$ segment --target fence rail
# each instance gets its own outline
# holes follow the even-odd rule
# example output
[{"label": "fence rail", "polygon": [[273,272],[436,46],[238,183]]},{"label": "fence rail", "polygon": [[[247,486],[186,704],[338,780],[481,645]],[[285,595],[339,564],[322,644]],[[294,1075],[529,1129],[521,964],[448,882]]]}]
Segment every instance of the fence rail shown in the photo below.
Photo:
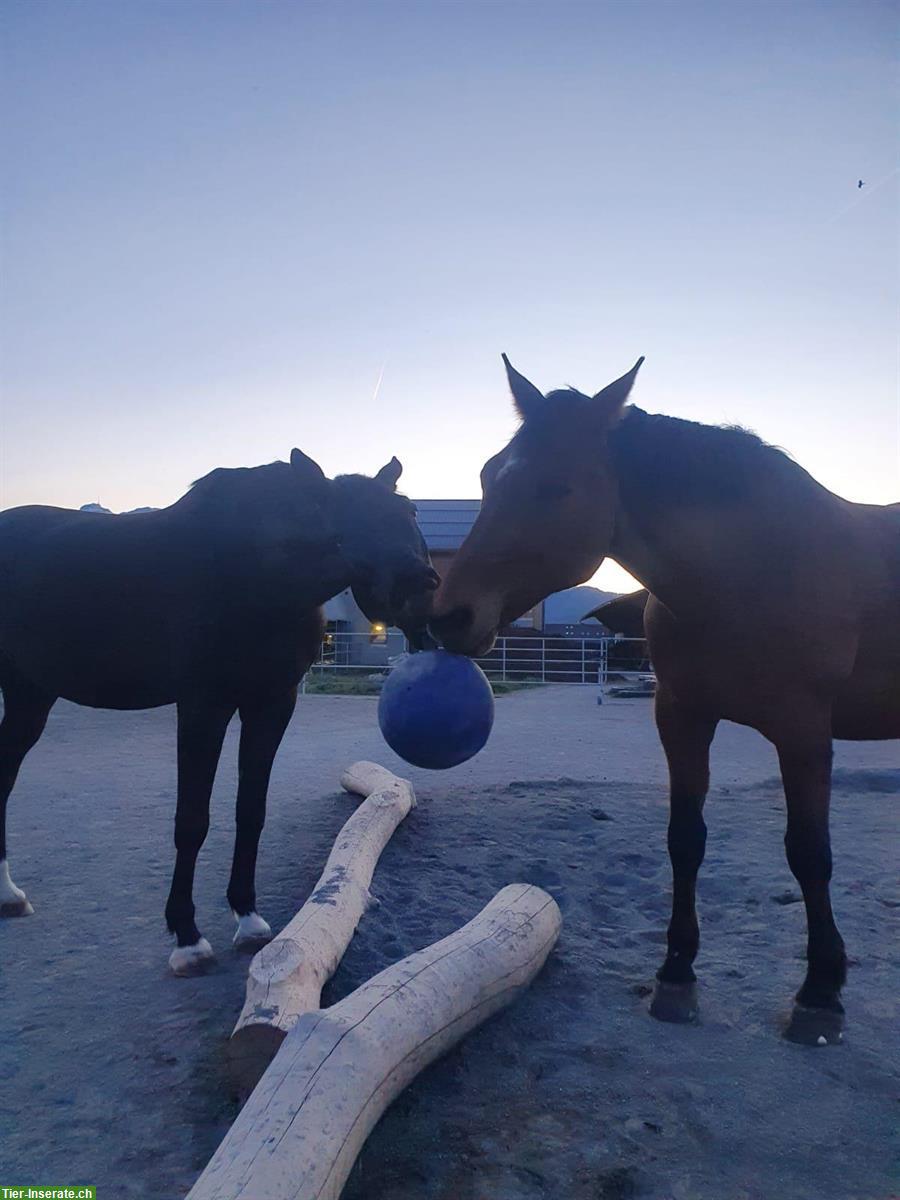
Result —
[{"label": "fence rail", "polygon": [[[530,683],[604,684],[618,676],[627,680],[652,673],[645,640],[608,637],[569,638],[546,636],[512,636],[499,637],[490,654],[476,660],[489,678],[496,681]],[[383,673],[392,661],[409,649],[400,631],[391,630],[379,635],[341,631],[327,634],[319,659],[312,669],[316,674],[341,673]]]}]

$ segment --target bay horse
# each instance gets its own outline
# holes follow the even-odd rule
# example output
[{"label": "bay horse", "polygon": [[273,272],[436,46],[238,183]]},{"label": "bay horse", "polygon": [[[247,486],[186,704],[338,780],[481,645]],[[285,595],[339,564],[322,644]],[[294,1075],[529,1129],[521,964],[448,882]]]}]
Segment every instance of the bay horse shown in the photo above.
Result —
[{"label": "bay horse", "polygon": [[788,863],[803,892],[808,925],[807,972],[785,1033],[794,1041],[821,1045],[841,1038],[846,958],[828,895],[833,863],[828,829],[833,738],[884,739],[900,737],[900,507],[852,503],[831,493],[784,453],[749,432],[650,414],[627,404],[640,364],[593,396],[567,389],[544,394],[503,359],[521,424],[513,439],[482,469],[483,507],[435,599],[429,629],[451,650],[479,657],[491,646],[497,631],[547,595],[583,582],[611,555],[649,590],[645,615],[646,633],[658,683],[654,714],[671,775],[668,847],[674,877],[667,955],[658,975],[651,1011],[661,1020],[690,1021],[698,1014],[694,961],[700,944],[694,886],[705,848],[704,801],[709,785],[709,749],[719,720],[751,726],[775,744],[788,808],[785,842]]},{"label": "bay horse", "polygon": [[318,653],[324,628],[321,604],[349,586],[368,619],[399,624],[412,638],[424,629],[428,601],[437,581],[411,502],[395,491],[402,467],[395,458],[374,476],[348,475],[329,480],[314,461],[295,448],[288,463],[212,471],[172,505],[162,510],[116,515],[41,506],[19,507],[0,513],[0,683],[5,701],[0,735],[0,916],[29,915],[32,905],[10,877],[5,838],[6,804],[22,761],[40,737],[57,697],[96,708],[137,709],[176,704],[178,777],[175,828],[176,863],[164,917],[177,942],[169,963],[178,975],[201,969],[214,955],[196,924],[192,892],[196,858],[208,831],[210,795],[226,728],[236,711],[241,721],[235,845],[227,898],[237,922],[236,945],[251,945],[271,938],[269,926],[256,912],[255,869],[272,763],[295,706],[298,683]]}]

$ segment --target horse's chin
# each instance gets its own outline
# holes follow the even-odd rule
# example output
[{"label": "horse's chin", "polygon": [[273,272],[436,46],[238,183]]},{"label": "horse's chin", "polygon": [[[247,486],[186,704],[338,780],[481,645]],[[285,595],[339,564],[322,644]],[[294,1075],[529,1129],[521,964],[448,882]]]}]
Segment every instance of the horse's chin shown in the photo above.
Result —
[{"label": "horse's chin", "polygon": [[479,658],[484,657],[491,653],[495,645],[498,635],[496,629],[483,638],[480,642],[476,643],[474,647],[471,651],[467,651],[468,656],[472,658]]},{"label": "horse's chin", "polygon": [[404,596],[395,589],[390,595],[381,595],[381,590],[358,583],[351,588],[357,605],[369,621],[399,628],[415,648],[428,648],[427,622],[431,611],[433,593],[430,589],[410,593]]},{"label": "horse's chin", "polygon": [[440,634],[429,630],[429,636],[439,645],[449,652],[471,658],[482,658],[489,654],[495,645],[498,629],[473,635],[472,631],[468,630],[456,632],[443,630]]},{"label": "horse's chin", "polygon": [[391,609],[387,598],[379,596],[374,589],[360,584],[352,584],[351,589],[355,603],[369,622],[390,625],[394,623]]}]

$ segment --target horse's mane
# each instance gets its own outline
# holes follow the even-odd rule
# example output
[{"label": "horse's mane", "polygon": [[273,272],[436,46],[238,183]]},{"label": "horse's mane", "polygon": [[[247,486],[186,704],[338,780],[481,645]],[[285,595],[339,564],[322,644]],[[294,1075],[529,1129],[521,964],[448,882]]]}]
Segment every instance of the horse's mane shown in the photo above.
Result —
[{"label": "horse's mane", "polygon": [[[622,420],[610,431],[609,444],[623,494],[635,502],[684,501],[715,505],[747,498],[771,485],[774,474],[783,484],[790,480],[813,482],[810,476],[783,450],[767,443],[754,433],[736,425],[714,426],[659,414],[650,414],[633,405],[627,407]],[[576,422],[589,411],[593,399],[572,387],[547,393],[546,403],[524,421],[514,439],[541,439],[542,434],[569,420]]]},{"label": "horse's mane", "polygon": [[623,419],[610,434],[609,444],[623,493],[639,498],[719,504],[750,498],[756,492],[770,486],[775,476],[781,483],[802,478],[812,482],[806,472],[783,450],[767,443],[756,434],[738,426],[711,426],[688,420],[646,412],[631,405]]},{"label": "horse's mane", "polygon": [[188,494],[203,499],[211,500],[242,497],[286,479],[290,468],[287,463],[277,461],[272,463],[253,467],[215,468],[192,483]]}]

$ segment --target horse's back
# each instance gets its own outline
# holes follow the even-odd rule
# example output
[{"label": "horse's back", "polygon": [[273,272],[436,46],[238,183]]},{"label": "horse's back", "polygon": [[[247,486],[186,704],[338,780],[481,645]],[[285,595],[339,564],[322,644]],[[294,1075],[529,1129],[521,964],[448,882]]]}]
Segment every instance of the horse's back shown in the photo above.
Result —
[{"label": "horse's back", "polygon": [[104,515],[50,506],[28,505],[0,511],[0,569],[8,571],[15,563],[17,558],[35,540],[55,528],[70,527],[81,519],[96,519]]},{"label": "horse's back", "polygon": [[27,505],[0,511],[0,571],[13,583],[27,579],[36,562],[50,552],[59,557],[63,566],[67,549],[77,554],[83,545],[94,548],[115,539],[115,533],[134,535],[135,518],[142,519],[155,514],[128,514],[118,515],[38,505]]},{"label": "horse's back", "polygon": [[322,634],[321,611],[315,606],[296,602],[289,590],[267,588],[265,575],[242,543],[214,536],[206,524],[177,517],[173,509],[145,513],[114,515],[33,506],[0,513],[0,684],[4,663],[46,693],[96,708],[141,709],[172,703],[192,687],[239,696],[295,686],[317,654]]},{"label": "horse's back", "polygon": [[84,522],[102,520],[104,515],[48,506],[31,505],[13,508],[0,512],[0,638],[4,624],[13,621],[31,604],[41,567],[48,545],[52,556],[55,535],[66,535],[82,526]]},{"label": "horse's back", "polygon": [[118,516],[43,506],[27,506],[0,512],[0,655],[25,677],[52,694],[99,707],[142,708],[172,702],[167,595],[169,589],[164,568],[165,530],[147,514]]}]

